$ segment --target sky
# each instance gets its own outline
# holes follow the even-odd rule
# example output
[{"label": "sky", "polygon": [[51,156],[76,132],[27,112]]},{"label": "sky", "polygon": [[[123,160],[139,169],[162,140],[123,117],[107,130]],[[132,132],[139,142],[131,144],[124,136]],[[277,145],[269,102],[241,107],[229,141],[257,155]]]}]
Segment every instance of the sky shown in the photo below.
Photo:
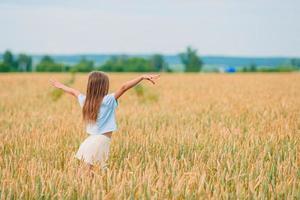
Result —
[{"label": "sky", "polygon": [[171,0],[112,0],[106,1],[100,0],[0,0],[0,53],[8,49],[17,53],[25,52],[31,54],[109,54],[114,53],[137,54],[150,54],[154,53],[175,54],[184,51],[188,45],[196,49],[200,55],[249,56],[279,56],[300,57],[300,0],[294,0]]}]

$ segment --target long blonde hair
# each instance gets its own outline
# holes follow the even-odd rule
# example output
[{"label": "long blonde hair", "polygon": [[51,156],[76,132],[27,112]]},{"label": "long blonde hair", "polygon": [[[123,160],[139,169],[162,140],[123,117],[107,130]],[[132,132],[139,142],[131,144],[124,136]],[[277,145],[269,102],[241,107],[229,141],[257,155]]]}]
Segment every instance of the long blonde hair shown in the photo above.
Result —
[{"label": "long blonde hair", "polygon": [[89,74],[89,75],[86,93],[86,97],[82,111],[83,116],[83,120],[88,123],[93,122],[91,123],[96,122],[98,115],[100,106],[102,102],[104,96],[108,94],[109,86],[109,80],[108,76],[104,73],[99,71],[94,71]]}]

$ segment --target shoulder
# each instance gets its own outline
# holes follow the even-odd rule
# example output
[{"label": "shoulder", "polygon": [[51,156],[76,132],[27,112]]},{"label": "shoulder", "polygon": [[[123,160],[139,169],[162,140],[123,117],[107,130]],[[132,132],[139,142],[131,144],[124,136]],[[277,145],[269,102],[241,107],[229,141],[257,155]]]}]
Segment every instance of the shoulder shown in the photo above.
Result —
[{"label": "shoulder", "polygon": [[110,93],[110,94],[105,95],[103,99],[103,101],[112,101],[116,100],[114,96],[114,93]]},{"label": "shoulder", "polygon": [[115,98],[114,93],[109,93],[111,94],[107,94],[105,97],[104,95],[103,102],[105,102],[106,104],[110,104],[116,106],[118,105],[118,102]]}]

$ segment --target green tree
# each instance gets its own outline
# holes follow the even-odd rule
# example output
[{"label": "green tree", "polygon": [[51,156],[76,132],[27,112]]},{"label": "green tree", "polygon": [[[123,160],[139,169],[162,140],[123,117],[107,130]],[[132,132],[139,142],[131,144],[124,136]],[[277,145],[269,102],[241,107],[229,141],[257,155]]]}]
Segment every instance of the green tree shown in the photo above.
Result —
[{"label": "green tree", "polygon": [[135,72],[147,72],[156,71],[154,67],[150,64],[149,60],[143,58],[133,57],[128,59],[127,59],[125,63],[124,64],[124,70],[122,71]]},{"label": "green tree", "polygon": [[300,59],[296,58],[292,58],[294,59],[290,59],[290,64],[293,66],[300,68]]},{"label": "green tree", "polygon": [[47,55],[45,56],[41,59],[41,62],[54,63],[55,63],[54,59],[51,57]]},{"label": "green tree", "polygon": [[181,61],[185,66],[185,71],[188,72],[199,72],[201,70],[203,63],[199,56],[197,54],[197,50],[195,50],[190,47],[188,47],[186,51],[186,52],[178,54],[181,60]]},{"label": "green tree", "polygon": [[245,66],[240,70],[243,72],[248,72],[248,68],[249,67]]},{"label": "green tree", "polygon": [[133,57],[129,58],[129,57],[122,55],[124,56],[116,56],[112,57],[101,66],[100,66],[99,70],[107,71],[124,72],[145,72],[156,71],[156,69],[150,64],[149,60],[142,58],[137,57]]},{"label": "green tree", "polygon": [[20,54],[18,57],[17,62],[19,72],[20,71],[28,71],[26,72],[32,71],[32,59],[31,57],[26,55],[27,54]]},{"label": "green tree", "polygon": [[3,63],[10,68],[10,71],[17,71],[17,68],[16,63],[14,59],[14,57],[11,51],[7,50],[3,55]]},{"label": "green tree", "polygon": [[256,64],[252,63],[249,68],[249,71],[252,72],[256,72],[257,71],[257,67]]},{"label": "green tree", "polygon": [[162,55],[158,54],[154,54],[150,59],[150,63],[153,69],[155,69],[155,71],[166,71],[166,66],[165,68],[166,64],[164,60],[164,57]]},{"label": "green tree", "polygon": [[79,63],[72,67],[71,71],[76,72],[89,72],[93,70],[94,70],[94,62],[86,59],[87,58],[82,58]]},{"label": "green tree", "polygon": [[9,65],[3,62],[0,62],[0,72],[9,72],[10,70],[10,69]]},{"label": "green tree", "polygon": [[44,56],[41,60],[39,64],[37,64],[36,69],[36,71],[41,72],[60,72],[65,71],[64,66],[64,65],[59,63],[55,63],[55,62],[51,57],[46,55],[47,56]]},{"label": "green tree", "polygon": [[127,59],[128,61],[128,56],[124,55],[120,55],[122,56],[113,56],[108,60],[101,66],[100,65],[100,70],[107,71],[121,72],[124,71],[124,67],[126,64]]}]

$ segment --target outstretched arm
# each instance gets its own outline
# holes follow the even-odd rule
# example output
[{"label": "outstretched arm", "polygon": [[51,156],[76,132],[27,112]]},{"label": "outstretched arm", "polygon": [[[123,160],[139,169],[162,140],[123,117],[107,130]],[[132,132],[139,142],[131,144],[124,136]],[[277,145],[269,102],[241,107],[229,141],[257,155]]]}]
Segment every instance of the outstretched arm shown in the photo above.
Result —
[{"label": "outstretched arm", "polygon": [[156,79],[161,75],[157,74],[159,75],[148,74],[147,74],[140,76],[136,78],[126,82],[121,86],[119,90],[116,91],[114,95],[115,99],[117,99],[122,96],[125,92],[139,83],[143,80],[147,80],[151,82],[153,84],[155,84],[155,79]]},{"label": "outstretched arm", "polygon": [[74,96],[75,97],[76,97],[81,93],[78,90],[74,89],[63,84],[58,81],[50,79],[51,80],[49,80],[51,84],[55,87],[59,89],[61,89],[65,92]]}]

